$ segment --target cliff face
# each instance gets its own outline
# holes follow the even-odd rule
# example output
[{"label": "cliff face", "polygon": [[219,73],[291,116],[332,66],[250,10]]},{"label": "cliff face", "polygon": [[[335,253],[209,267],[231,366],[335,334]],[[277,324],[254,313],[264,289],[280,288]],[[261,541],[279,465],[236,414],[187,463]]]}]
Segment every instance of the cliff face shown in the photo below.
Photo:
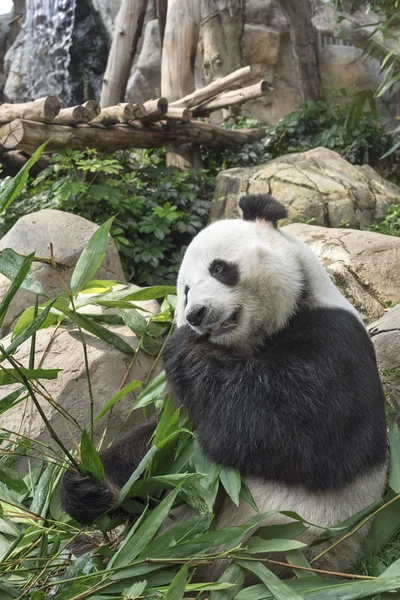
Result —
[{"label": "cliff face", "polygon": [[[0,94],[4,91],[4,99],[13,102],[21,102],[49,94],[58,95],[64,105],[72,105],[90,98],[99,99],[102,79],[106,64],[115,19],[121,0],[14,0],[14,12],[11,16],[11,28],[0,21]],[[277,0],[243,0],[243,21],[238,41],[239,52],[235,52],[237,67],[251,64],[274,85],[274,93],[246,104],[242,111],[242,115],[255,117],[268,124],[272,124],[293,110],[300,101],[299,85],[293,57],[288,25]],[[323,0],[313,0],[314,16],[321,74],[323,84],[349,88],[353,83],[363,89],[376,89],[379,79],[379,65],[377,61],[361,59],[361,52],[356,48],[333,37],[333,22],[332,13]],[[149,0],[143,33],[133,64],[127,91],[127,101],[140,102],[160,96],[161,40],[155,0]],[[207,24],[203,24],[196,63],[196,80],[199,87],[207,76],[207,62],[209,58],[206,45]]]}]

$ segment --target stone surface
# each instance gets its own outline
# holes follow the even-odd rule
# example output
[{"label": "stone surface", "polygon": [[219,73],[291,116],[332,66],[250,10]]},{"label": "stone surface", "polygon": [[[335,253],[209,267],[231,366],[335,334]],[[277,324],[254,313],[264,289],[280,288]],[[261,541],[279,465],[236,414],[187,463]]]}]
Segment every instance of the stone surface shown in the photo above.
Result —
[{"label": "stone surface", "polygon": [[388,311],[377,321],[368,327],[375,349],[378,365],[381,371],[381,377],[389,400],[396,409],[400,410],[400,304]]},{"label": "stone surface", "polygon": [[161,94],[161,42],[159,25],[157,19],[153,19],[146,24],[143,41],[139,57],[132,71],[127,87],[127,100],[130,102],[143,102],[147,100],[159,97]]},{"label": "stone surface", "polygon": [[384,315],[387,302],[400,303],[400,238],[372,232],[344,229],[332,229],[297,223],[283,228],[302,240],[311,248],[322,262],[336,285],[360,312],[365,320],[370,322]]},{"label": "stone surface", "polygon": [[[41,380],[47,392],[60,407],[74,417],[81,427],[88,427],[90,410],[88,389],[83,350],[78,331],[76,326],[63,326],[54,334],[54,328],[39,330],[36,337],[35,366],[45,352],[41,367],[45,369],[62,369],[56,380]],[[85,331],[85,336],[94,402],[94,415],[118,392],[134,354],[124,353]],[[48,431],[31,399],[23,401],[0,417],[0,428],[5,428],[46,443],[51,441]],[[72,443],[68,428],[79,443],[80,433],[74,424],[65,420],[55,405],[38,396],[44,412],[60,439],[71,449]],[[107,441],[110,441],[119,430],[134,399],[139,390],[127,395],[115,405],[107,431]],[[154,362],[155,358],[140,350],[124,384],[134,379],[145,381]],[[136,350],[138,338],[125,326],[106,326],[112,331],[120,336]],[[29,339],[20,348],[14,357],[24,365],[28,366],[31,343]],[[107,420],[106,416],[95,425],[96,440],[101,436]],[[158,309],[158,304],[154,301],[136,303],[155,313]],[[0,387],[0,399],[10,393],[10,386]],[[141,419],[141,411],[133,413],[130,423]],[[54,336],[50,346],[47,345],[53,333]],[[156,367],[154,374],[159,373],[160,367]]]},{"label": "stone surface", "polygon": [[330,227],[336,227],[345,224],[353,228],[364,227],[383,217],[389,205],[400,203],[400,188],[380,176],[369,166],[353,166],[335,152],[325,148],[317,148],[307,152],[285,155],[257,167],[229,169],[218,175],[215,193],[211,209],[211,220],[238,217],[238,199],[245,193],[270,193],[288,207],[289,221],[310,221],[314,224]]},{"label": "stone surface", "polygon": [[[77,215],[57,210],[47,209],[23,216],[0,241],[0,249],[11,248],[21,254],[28,254],[34,252],[37,256],[46,258],[50,256],[49,244],[53,243],[54,255],[64,280],[69,283],[77,261],[86,244],[97,229],[97,225]],[[34,262],[32,269],[35,278],[42,283],[49,297],[53,298],[64,290],[58,276],[52,267],[46,263]],[[95,278],[124,281],[124,276],[118,253],[110,237],[107,254]],[[7,333],[10,327],[26,308],[34,304],[36,295],[28,291],[20,289],[15,296],[6,316],[2,330],[3,334]],[[0,273],[0,297],[3,297],[11,282]]]}]

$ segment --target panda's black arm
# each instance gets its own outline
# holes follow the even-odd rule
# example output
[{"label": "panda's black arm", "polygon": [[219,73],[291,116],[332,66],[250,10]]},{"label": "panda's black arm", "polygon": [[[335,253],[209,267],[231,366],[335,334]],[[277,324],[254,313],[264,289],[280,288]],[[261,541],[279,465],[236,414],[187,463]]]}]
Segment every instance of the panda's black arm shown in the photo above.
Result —
[{"label": "panda's black arm", "polygon": [[111,509],[118,495],[120,490],[148,451],[150,439],[156,427],[156,416],[148,421],[133,428],[130,432],[115,443],[100,453],[105,473],[105,479],[102,485],[89,476],[84,476],[75,470],[70,469],[65,473],[61,485],[60,495],[63,508],[70,516],[83,525],[91,524],[101,515]]}]

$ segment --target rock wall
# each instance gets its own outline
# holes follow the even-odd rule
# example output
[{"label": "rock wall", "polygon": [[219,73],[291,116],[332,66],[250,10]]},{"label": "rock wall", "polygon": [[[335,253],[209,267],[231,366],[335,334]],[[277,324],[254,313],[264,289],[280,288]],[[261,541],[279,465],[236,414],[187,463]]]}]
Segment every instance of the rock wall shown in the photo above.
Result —
[{"label": "rock wall", "polygon": [[[293,59],[288,24],[280,8],[279,0],[243,0],[244,12],[244,25],[240,43],[242,65],[250,64],[258,68],[260,73],[273,84],[275,91],[264,98],[247,103],[242,110],[242,115],[254,117],[267,124],[273,124],[283,116],[293,111],[300,100],[298,80]],[[62,98],[72,104],[93,97],[99,98],[102,77],[105,67],[115,19],[121,0],[80,0],[76,2],[75,23],[70,42],[70,57],[66,77],[72,89],[65,91],[62,86],[60,91]],[[312,0],[314,7],[314,22],[319,53],[322,80],[325,85],[346,88],[354,84],[363,89],[375,89],[380,78],[378,61],[364,59],[358,49],[333,37],[333,10],[327,4],[327,0]],[[135,102],[157,97],[160,93],[161,40],[157,19],[156,0],[149,0],[144,29],[138,52],[133,65],[127,91],[127,100]],[[9,101],[16,102],[30,99],[31,77],[35,78],[36,90],[40,80],[40,96],[58,89],[51,77],[38,77],[38,73],[31,70],[32,55],[28,29],[25,25],[8,51],[5,62],[6,80],[4,94]],[[50,54],[39,47],[40,69],[45,71]],[[24,10],[20,3],[25,3],[26,10],[35,5],[50,4],[34,0],[18,0],[18,11]],[[202,45],[200,41],[197,65],[196,81],[202,81],[201,64]],[[66,0],[62,5],[72,5],[77,0]],[[50,20],[44,28],[51,32]],[[0,63],[0,88],[1,84],[1,68]]]}]

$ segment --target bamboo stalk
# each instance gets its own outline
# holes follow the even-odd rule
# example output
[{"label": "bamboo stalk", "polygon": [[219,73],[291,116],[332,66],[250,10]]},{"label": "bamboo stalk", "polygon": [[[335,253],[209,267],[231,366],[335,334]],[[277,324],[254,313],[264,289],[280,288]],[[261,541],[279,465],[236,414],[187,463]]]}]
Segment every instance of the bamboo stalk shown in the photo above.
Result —
[{"label": "bamboo stalk", "polygon": [[48,96],[34,101],[20,104],[5,104],[0,105],[0,123],[6,123],[19,118],[35,121],[48,122],[53,120],[60,111],[60,104],[58,99],[54,96]]}]

